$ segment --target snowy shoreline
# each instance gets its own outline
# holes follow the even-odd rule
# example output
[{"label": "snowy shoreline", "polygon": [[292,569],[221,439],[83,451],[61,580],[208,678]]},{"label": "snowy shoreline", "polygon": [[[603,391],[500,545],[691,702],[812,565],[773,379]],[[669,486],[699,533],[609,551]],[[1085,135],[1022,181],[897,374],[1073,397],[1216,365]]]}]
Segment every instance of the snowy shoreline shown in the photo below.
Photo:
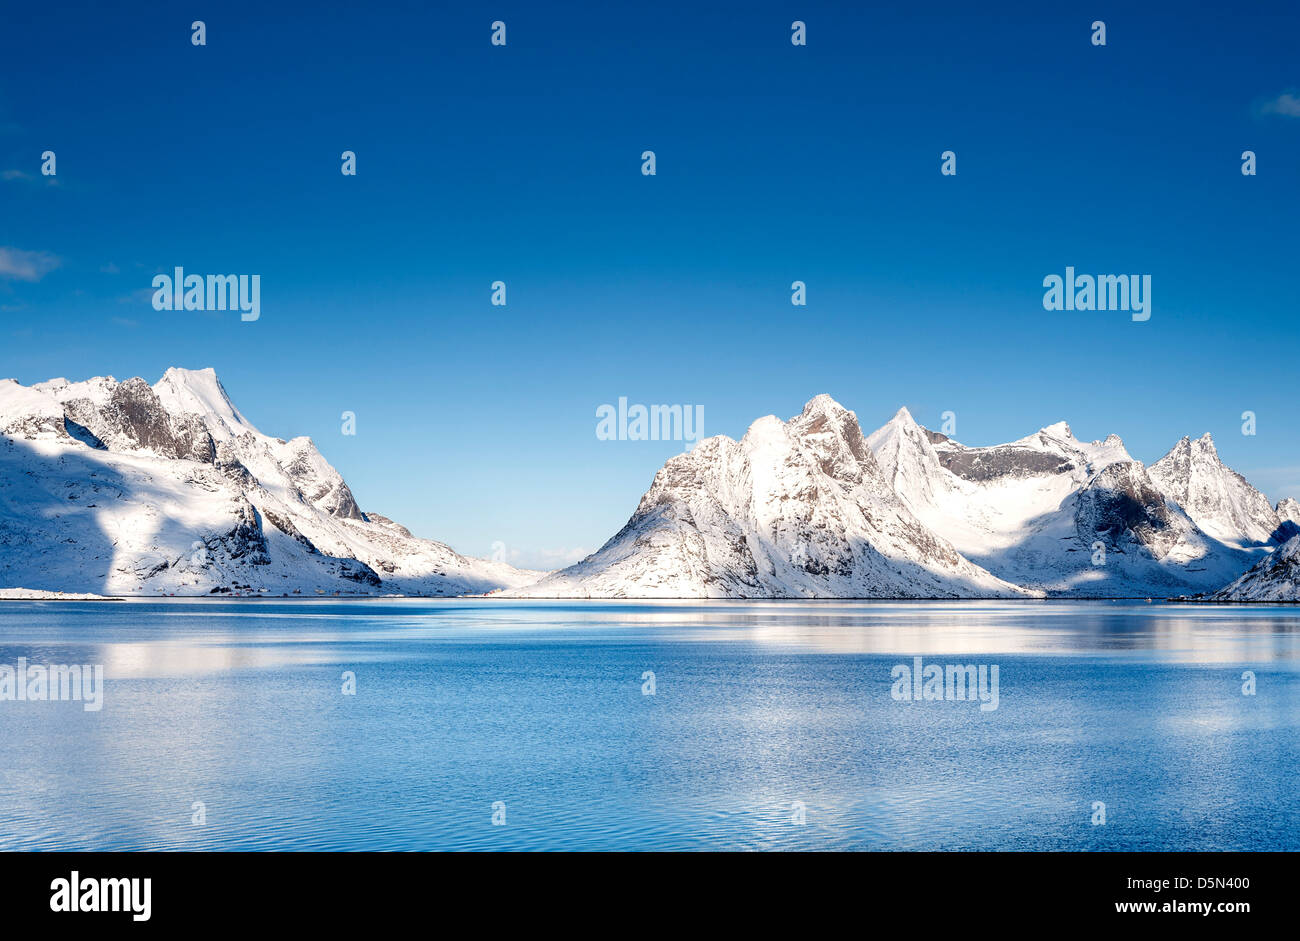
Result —
[{"label": "snowy shoreline", "polygon": [[36,590],[20,588],[2,588],[0,592],[0,601],[9,600],[19,601],[38,600],[107,601],[123,600],[121,598],[94,594],[68,593],[56,591]]}]

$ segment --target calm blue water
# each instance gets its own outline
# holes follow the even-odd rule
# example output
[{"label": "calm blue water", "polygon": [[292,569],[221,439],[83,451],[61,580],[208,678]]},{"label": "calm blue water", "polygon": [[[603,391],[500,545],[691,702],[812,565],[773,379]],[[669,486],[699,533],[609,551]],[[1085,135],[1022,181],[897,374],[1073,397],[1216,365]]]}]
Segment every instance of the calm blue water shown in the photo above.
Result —
[{"label": "calm blue water", "polygon": [[[116,603],[0,602],[0,663],[103,663],[107,679],[103,710],[88,713],[76,702],[0,702],[0,849],[1135,849],[1300,850],[1300,609],[1098,603],[518,603],[487,600],[235,602],[172,600]],[[999,708],[983,712],[976,702],[900,702],[891,697],[891,668],[920,656],[927,662],[998,665]],[[1241,694],[1245,669],[1256,674],[1257,695]],[[341,694],[345,669],[356,674],[356,695]],[[1106,823],[1093,825],[1094,802],[1106,803]],[[505,803],[505,825],[491,822],[497,801]],[[655,695],[643,695],[645,671],[654,673]],[[205,805],[206,823],[192,823],[195,801]]]}]

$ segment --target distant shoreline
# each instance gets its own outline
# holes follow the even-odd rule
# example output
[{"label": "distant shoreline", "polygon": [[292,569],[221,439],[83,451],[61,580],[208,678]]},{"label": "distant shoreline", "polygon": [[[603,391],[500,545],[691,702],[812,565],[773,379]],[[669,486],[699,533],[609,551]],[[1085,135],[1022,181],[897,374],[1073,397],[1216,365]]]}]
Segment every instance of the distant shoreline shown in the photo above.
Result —
[{"label": "distant shoreline", "polygon": [[1024,597],[990,598],[840,597],[800,598],[788,597],[754,598],[644,597],[601,598],[583,597],[503,597],[497,594],[443,595],[271,595],[267,594],[236,596],[224,594],[175,595],[125,595],[111,596],[16,589],[0,589],[0,601],[158,601],[162,600],[264,602],[273,601],[319,602],[324,601],[375,602],[405,600],[417,601],[495,600],[524,603],[555,602],[631,603],[688,602],[700,604],[769,604],[778,602],[807,603],[872,602],[893,604],[908,603],[926,604],[947,603],[955,605],[992,602],[1011,602],[1027,604],[1047,602],[1115,602],[1233,606],[1267,605],[1296,607],[1300,602],[1280,600],[1247,600],[1235,601],[1180,597],[1148,598],[1141,596],[1028,598]]}]

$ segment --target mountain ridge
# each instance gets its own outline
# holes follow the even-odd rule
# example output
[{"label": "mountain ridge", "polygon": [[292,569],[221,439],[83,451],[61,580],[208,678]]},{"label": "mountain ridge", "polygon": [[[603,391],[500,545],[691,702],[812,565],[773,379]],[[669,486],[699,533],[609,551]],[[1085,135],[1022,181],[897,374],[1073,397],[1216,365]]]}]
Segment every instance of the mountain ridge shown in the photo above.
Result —
[{"label": "mountain ridge", "polygon": [[[1037,596],[1094,598],[1204,595],[1224,587],[1281,541],[1280,517],[1247,482],[1202,446],[1191,487],[1196,494],[1230,489],[1248,514],[1220,521],[1213,499],[1194,503],[1195,517],[1167,495],[1149,467],[1131,457],[1118,434],[1093,442],[1078,441],[1066,421],[1057,422],[1007,444],[972,448],[918,425],[905,407],[869,436],[863,436],[855,415],[826,395],[817,395],[788,423],[769,415],[754,421],[740,442],[718,435],[665,462],[627,524],[599,550],[580,562],[508,594],[526,597],[939,597]],[[867,517],[887,506],[896,538],[892,543],[869,525],[854,534],[847,525],[836,532],[840,553],[829,557],[815,530],[802,531],[750,511],[762,501],[797,504],[809,518],[834,516],[817,504],[827,484],[804,480],[773,489],[777,469],[803,468],[811,461],[807,428],[819,432],[836,427],[828,454],[816,458],[829,481],[875,493],[855,492],[851,501]],[[947,583],[933,571],[899,582],[900,570],[918,559],[947,566]],[[777,574],[776,554],[805,569]],[[886,561],[882,570],[868,552],[853,552],[854,546],[874,548]],[[1223,528],[1235,522],[1245,528],[1236,540]],[[1177,477],[1170,461],[1161,479]]]},{"label": "mountain ridge", "polygon": [[73,382],[61,377],[27,386],[0,379],[0,585],[119,594],[233,593],[466,594],[501,590],[518,597],[849,598],[1223,597],[1235,591],[1247,598],[1291,592],[1283,570],[1262,564],[1300,532],[1300,502],[1288,497],[1275,506],[1220,459],[1211,436],[1185,437],[1150,467],[1131,457],[1118,434],[1086,443],[1062,420],[1003,445],[970,446],[920,425],[905,407],[868,436],[854,412],[822,393],[786,422],[772,415],[756,418],[739,440],[718,434],[663,464],[625,525],[591,556],[554,573],[539,573],[459,555],[442,543],[418,538],[388,517],[364,511],[344,479],[306,435],[284,440],[261,433],[236,406],[213,369],[170,368],[155,383],[104,376]]},{"label": "mountain ridge", "polygon": [[446,595],[490,592],[534,580],[542,574],[460,555],[441,542],[416,538],[386,517],[363,514],[348,485],[307,437],[280,439],[262,434],[234,405],[213,369],[189,370],[172,367],[152,386],[137,377],[120,382],[109,375],[75,383],[61,378],[27,387],[5,379],[0,389],[0,582],[42,589],[76,588],[106,594],[317,593]]}]

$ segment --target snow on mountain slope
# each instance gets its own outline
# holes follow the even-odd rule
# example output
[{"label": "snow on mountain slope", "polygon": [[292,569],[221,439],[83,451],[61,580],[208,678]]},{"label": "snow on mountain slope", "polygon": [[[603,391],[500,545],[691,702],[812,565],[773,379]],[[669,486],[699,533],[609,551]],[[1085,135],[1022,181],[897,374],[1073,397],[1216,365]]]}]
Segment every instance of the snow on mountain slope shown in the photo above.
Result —
[{"label": "snow on mountain slope", "polygon": [[1239,578],[1211,596],[1211,600],[1238,602],[1300,602],[1300,535],[1293,537],[1270,555],[1266,556]]},{"label": "snow on mountain slope", "polygon": [[1005,445],[969,447],[921,427],[904,408],[867,439],[892,487],[914,514],[972,561],[1008,581],[1062,595],[1089,597],[1165,595],[1208,590],[1248,566],[1251,557],[1207,538],[1177,505],[1170,505],[1143,465],[1129,455],[1119,437],[1112,435],[1102,441],[1080,442],[1063,421]]},{"label": "snow on mountain slope", "polygon": [[821,394],[787,423],[769,415],[754,422],[740,441],[723,436],[702,440],[689,452],[672,458],[661,468],[630,521],[593,556],[512,594],[536,597],[892,598],[1009,597],[1027,594],[968,561],[915,517],[895,495],[862,434],[855,415]]},{"label": "snow on mountain slope", "polygon": [[1165,493],[1179,504],[1204,532],[1228,545],[1244,549],[1273,545],[1279,540],[1282,520],[1267,499],[1241,476],[1221,462],[1211,437],[1208,433],[1196,441],[1184,436],[1171,451],[1150,467],[1151,477]]},{"label": "snow on mountain slope", "polygon": [[2,379],[0,383],[0,435],[12,435],[33,438],[51,438],[66,434],[63,412],[59,404],[37,390],[22,386],[12,379]]},{"label": "snow on mountain slope", "polygon": [[111,593],[312,592],[451,594],[479,593],[532,582],[541,574],[461,556],[441,543],[416,538],[391,520],[363,515],[344,480],[306,437],[286,442],[262,434],[233,406],[213,371],[171,369],[153,388],[139,378],[120,382],[107,376],[73,384],[61,378],[27,388],[5,379],[0,386],[0,584]]}]

